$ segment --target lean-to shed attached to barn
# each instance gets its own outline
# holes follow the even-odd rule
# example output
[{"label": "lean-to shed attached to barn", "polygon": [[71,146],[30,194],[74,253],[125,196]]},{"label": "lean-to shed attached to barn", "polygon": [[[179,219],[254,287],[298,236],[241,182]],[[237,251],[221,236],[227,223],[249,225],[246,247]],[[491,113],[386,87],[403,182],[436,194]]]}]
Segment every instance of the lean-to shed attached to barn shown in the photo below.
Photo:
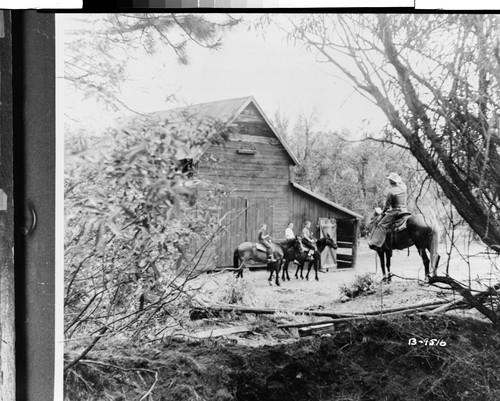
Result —
[{"label": "lean-to shed attached to barn", "polygon": [[229,128],[227,140],[222,145],[210,145],[197,149],[190,149],[181,157],[194,166],[194,176],[223,184],[230,190],[230,195],[220,206],[220,217],[225,216],[226,228],[214,247],[209,250],[210,257],[214,262],[213,267],[224,267],[233,265],[233,252],[237,245],[245,241],[256,241],[259,228],[262,223],[266,223],[270,234],[277,239],[284,238],[284,232],[289,222],[293,222],[296,235],[301,233],[304,221],[312,221],[311,232],[318,238],[330,233],[338,242],[339,248],[336,254],[328,249],[324,251],[322,261],[324,267],[329,269],[351,267],[355,266],[359,227],[361,216],[291,181],[290,166],[298,165],[298,160],[284,140],[274,128],[253,97],[246,97],[200,104],[168,111],[155,113],[157,117],[171,118],[177,113],[187,114],[222,122]]}]

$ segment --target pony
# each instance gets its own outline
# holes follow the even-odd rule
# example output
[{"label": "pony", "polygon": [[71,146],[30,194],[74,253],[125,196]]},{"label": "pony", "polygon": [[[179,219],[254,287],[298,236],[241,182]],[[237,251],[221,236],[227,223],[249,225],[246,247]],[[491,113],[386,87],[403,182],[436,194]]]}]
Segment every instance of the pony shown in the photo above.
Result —
[{"label": "pony", "polygon": [[[428,281],[430,276],[429,268],[433,269],[431,273],[435,276],[440,257],[438,253],[439,233],[438,227],[436,223],[427,219],[421,214],[412,214],[405,212],[399,216],[392,229],[387,232],[386,238],[381,248],[375,249],[378,255],[380,260],[383,276],[383,282],[391,282],[391,275],[390,270],[392,253],[393,249],[405,249],[414,245],[417,249],[423,261],[425,270],[425,281]],[[383,217],[381,210],[377,207],[368,225],[369,232],[372,232],[374,227]],[[426,250],[429,251],[430,259],[427,255]],[[387,276],[385,269],[387,266]]]},{"label": "pony", "polygon": [[243,277],[243,270],[249,260],[267,264],[267,268],[270,270],[269,283],[272,284],[272,279],[273,273],[276,273],[276,285],[280,287],[279,276],[279,272],[281,268],[282,260],[285,253],[291,249],[298,249],[299,245],[299,241],[296,237],[291,239],[278,241],[274,241],[274,256],[277,261],[268,262],[267,255],[265,247],[258,243],[248,242],[244,242],[237,246],[234,252],[233,257],[234,266],[236,277]]},{"label": "pony", "polygon": [[[337,249],[338,246],[334,239],[327,233],[326,237],[319,239],[316,243],[318,250],[314,252],[312,262],[308,256],[309,249],[298,254],[295,253],[290,250],[286,252],[283,259],[282,280],[285,281],[285,275],[287,280],[290,280],[288,269],[289,263],[295,260],[299,263],[294,277],[298,279],[298,273],[300,269],[300,278],[303,279],[303,272],[304,264],[308,261],[308,270],[306,276],[307,281],[309,278],[309,274],[313,265],[315,270],[315,280],[319,282],[318,272],[321,268],[321,254],[327,246],[333,249]],[[301,243],[305,244],[304,238]]]}]

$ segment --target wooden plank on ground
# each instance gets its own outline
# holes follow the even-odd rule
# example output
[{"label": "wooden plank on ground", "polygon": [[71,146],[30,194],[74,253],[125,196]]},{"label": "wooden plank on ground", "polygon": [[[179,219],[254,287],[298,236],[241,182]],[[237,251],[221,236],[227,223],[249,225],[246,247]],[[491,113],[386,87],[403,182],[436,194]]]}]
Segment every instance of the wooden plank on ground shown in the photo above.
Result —
[{"label": "wooden plank on ground", "polygon": [[218,329],[213,329],[195,333],[192,336],[200,339],[209,338],[213,338],[225,336],[234,334],[238,334],[245,333],[251,331],[249,327],[243,326],[239,327],[233,327]]},{"label": "wooden plank on ground", "polygon": [[325,324],[310,326],[302,328],[299,328],[298,332],[300,337],[303,337],[313,335],[318,335],[330,332],[335,331],[335,327],[334,323],[329,323]]}]

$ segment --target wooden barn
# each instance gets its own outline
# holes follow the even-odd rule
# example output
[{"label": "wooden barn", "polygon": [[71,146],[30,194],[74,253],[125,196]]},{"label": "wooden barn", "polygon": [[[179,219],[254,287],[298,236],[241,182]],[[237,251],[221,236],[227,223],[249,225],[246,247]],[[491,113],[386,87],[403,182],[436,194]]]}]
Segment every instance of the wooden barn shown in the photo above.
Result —
[{"label": "wooden barn", "polygon": [[220,216],[226,216],[225,221],[230,222],[216,245],[210,251],[216,267],[233,266],[233,251],[239,243],[246,241],[256,241],[259,227],[263,223],[268,224],[268,231],[276,239],[284,238],[284,232],[289,222],[293,222],[295,233],[299,235],[306,220],[311,221],[311,228],[316,238],[320,238],[328,233],[336,239],[340,247],[335,253],[326,248],[322,256],[323,267],[327,269],[347,268],[355,266],[360,220],[363,217],[290,180],[290,167],[298,164],[298,160],[284,140],[274,128],[253,97],[245,97],[200,104],[173,110],[177,112],[195,114],[201,118],[207,118],[224,122],[230,128],[228,138],[223,145],[206,146],[186,155],[187,161],[195,166],[195,175],[200,178],[212,180],[226,185],[230,190],[230,195],[220,207]]}]

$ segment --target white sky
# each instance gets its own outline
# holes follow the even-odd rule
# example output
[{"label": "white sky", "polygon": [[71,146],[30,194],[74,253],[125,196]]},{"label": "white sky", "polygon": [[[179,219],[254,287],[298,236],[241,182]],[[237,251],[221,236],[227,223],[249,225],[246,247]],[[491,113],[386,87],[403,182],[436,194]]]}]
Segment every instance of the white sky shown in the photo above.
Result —
[{"label": "white sky", "polygon": [[[274,28],[267,31],[264,39],[253,30],[249,31],[244,23],[224,36],[222,50],[210,51],[191,44],[188,49],[189,65],[181,67],[170,49],[130,64],[130,81],[122,87],[123,100],[134,110],[146,112],[171,108],[176,104],[166,104],[165,99],[168,94],[175,92],[178,99],[188,104],[253,95],[270,119],[277,110],[294,120],[301,110],[309,114],[315,107],[321,122],[320,126],[330,130],[348,129],[355,135],[363,131],[376,132],[385,124],[385,118],[377,107],[357,93],[344,81],[334,76],[337,72],[328,65],[317,63],[314,55],[301,48],[286,43],[283,33]],[[85,101],[72,95],[67,95],[58,104],[63,106],[62,112],[97,129],[110,123],[116,115],[105,111],[91,100]],[[62,29],[72,17],[67,14],[62,14],[57,17]],[[75,27],[70,22],[69,27]]]}]

